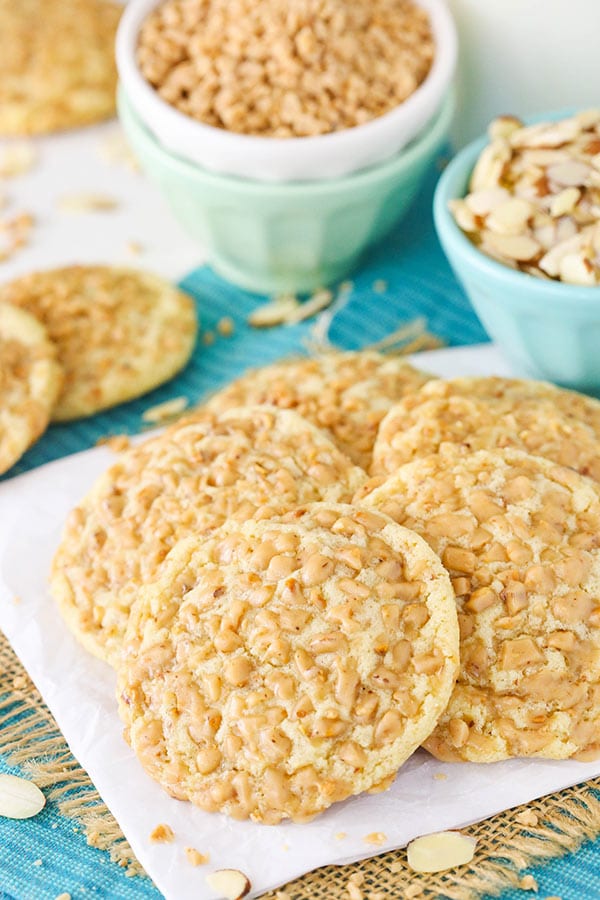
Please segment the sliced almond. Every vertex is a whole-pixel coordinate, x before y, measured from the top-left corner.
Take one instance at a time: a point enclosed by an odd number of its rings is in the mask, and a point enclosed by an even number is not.
[[[495,140],[500,138],[505,139],[509,137],[515,131],[523,127],[523,122],[517,117],[509,115],[506,115],[495,118],[488,127],[488,134],[491,140]]]
[[[59,211],[73,213],[102,212],[112,211],[118,207],[118,202],[113,198],[106,195],[88,192],[81,192],[65,195],[59,199],[58,204]]]
[[[463,201],[471,212],[477,216],[486,216],[512,197],[507,189],[503,188],[497,187],[477,191],[470,193]]]
[[[15,819],[23,819],[30,818],[36,815],[44,808],[46,801],[45,797],[41,790],[32,782],[14,775],[2,774],[0,778],[0,816]]]
[[[283,296],[258,307],[250,314],[247,321],[251,327],[260,328],[267,328],[276,326],[285,323],[292,312],[299,306],[299,302],[296,297],[290,296]]]
[[[515,148],[552,148],[562,146],[576,139],[582,131],[582,127],[574,117],[554,123],[541,123],[521,129],[512,133],[509,138],[511,146]]]
[[[480,155],[472,174],[470,188],[472,192],[499,186],[505,166],[510,160],[512,154],[511,149],[507,141],[503,139],[498,139],[489,144]]]
[[[315,294],[303,302],[294,310],[289,315],[287,319],[287,324],[297,324],[315,315],[330,306],[333,300],[333,292],[324,289],[315,293]]]
[[[577,113],[574,117],[582,129],[586,130],[592,128],[600,123],[600,108],[591,108]]]
[[[539,243],[531,237],[525,234],[521,235],[508,235],[496,234],[489,231],[485,233],[486,243],[497,253],[501,256],[507,259],[520,262],[525,262],[534,258],[542,249]]]
[[[533,205],[526,200],[514,196],[501,205],[494,209],[486,219],[486,227],[497,234],[504,235],[521,235],[526,230],[527,222],[534,212]]]
[[[557,226],[554,224],[544,224],[533,228],[533,237],[542,247],[546,251],[550,250],[557,241]]]
[[[413,871],[423,873],[432,873],[444,871],[469,863],[473,859],[477,842],[475,838],[463,834],[457,831],[447,831],[420,837],[408,844],[407,851],[408,865]]]
[[[563,216],[558,220],[556,227],[556,239],[555,243],[560,243],[575,237],[578,233],[578,229],[577,224],[574,219],[568,216]]]
[[[590,165],[575,159],[571,159],[562,163],[556,164],[548,167],[547,172],[548,178],[557,185],[561,187],[577,187],[585,185],[591,171]]]
[[[570,284],[588,286],[597,284],[598,280],[595,267],[583,253],[578,254],[568,254],[563,257],[559,264],[559,275],[562,281]]]
[[[462,230],[468,233],[475,233],[479,228],[475,215],[464,200],[457,199],[449,201],[448,205],[455,221]]]
[[[551,201],[550,208],[551,215],[556,218],[571,213],[575,207],[581,196],[581,191],[576,187],[565,188],[561,193],[554,196]]]
[[[233,869],[222,869],[206,875],[206,881],[209,887],[216,892],[225,900],[239,900],[248,894],[251,888],[251,884],[248,878],[241,871]]]
[[[552,277],[558,277],[559,275],[561,260],[567,255],[580,252],[585,245],[588,239],[588,232],[584,231],[566,240],[560,242],[550,249],[541,259],[538,264],[544,272]]]

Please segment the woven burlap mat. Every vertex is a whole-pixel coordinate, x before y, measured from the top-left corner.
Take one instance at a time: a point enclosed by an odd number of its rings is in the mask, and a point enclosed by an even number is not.
[[[374,900],[423,898],[429,900],[474,900],[486,893],[499,893],[505,888],[518,887],[524,868],[575,850],[584,840],[600,835],[600,778],[498,815],[465,830],[479,840],[474,864],[444,874],[419,876],[407,869],[405,851],[389,852],[369,860],[346,866],[328,866],[292,882],[280,891],[264,895],[264,900],[346,900],[353,897]],[[115,820],[94,788],[88,776],[71,754],[53,718],[5,638],[0,631],[0,747],[7,761],[18,766],[45,791],[49,799],[56,801],[62,814],[76,820],[85,832],[89,844],[108,851],[113,861],[133,876],[143,877],[144,873]]]

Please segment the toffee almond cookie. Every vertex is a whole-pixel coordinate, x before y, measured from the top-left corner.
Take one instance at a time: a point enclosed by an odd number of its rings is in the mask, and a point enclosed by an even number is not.
[[[233,407],[264,403],[295,410],[316,425],[326,430],[332,439],[356,464],[368,469],[379,424],[390,408],[406,394],[416,390],[430,378],[402,360],[367,351],[341,353],[328,353],[315,358],[306,358],[280,362],[247,373],[211,398],[208,404],[210,408],[221,410]]]
[[[458,628],[454,596],[447,574],[425,541],[382,515],[350,506],[319,503],[298,509],[281,520],[227,524],[208,539],[193,537],[179,543],[168,558],[158,580],[141,592],[131,614],[119,676],[118,699],[128,738],[146,771],[176,798],[187,799],[206,810],[274,825],[283,819],[306,820],[340,800],[386,783],[433,729],[450,696],[458,668]]]
[[[204,535],[232,518],[241,522],[253,516],[266,517],[315,500],[348,501],[365,479],[364,473],[350,462],[318,429],[290,411],[256,407],[248,410],[227,412],[221,416],[208,412],[193,422],[181,421],[162,434],[124,452],[69,517],[52,568],[52,591],[70,628],[89,651],[113,663],[117,662],[131,604],[142,584],[155,579],[160,565],[178,539],[191,534]]]
[[[600,481],[600,403],[586,396],[554,387],[547,383],[495,377],[468,377],[449,380],[431,380],[416,393],[401,400],[382,421],[374,448],[371,470],[372,475],[392,474],[400,465],[436,452],[444,442],[459,444],[471,450],[511,447],[544,457]]]
[[[359,492],[360,501],[424,536],[450,573],[457,598],[461,631],[461,673],[448,707],[425,747],[440,760],[486,762],[521,756],[593,758],[600,755],[600,494],[595,483],[570,469],[516,450],[464,453],[448,444],[440,453],[406,465],[365,497]]]
[[[2,53],[0,57],[0,135],[22,135],[46,133],[96,122],[114,115],[117,75],[114,57],[114,42],[122,6],[107,0],[0,0],[0,33],[2,37]]]
[[[29,314],[4,303],[0,303],[0,474],[8,470],[47,427],[53,407],[63,383],[62,370],[56,360],[56,347],[50,342],[43,326]]]
[[[0,300],[27,310],[44,324],[51,339],[58,347],[59,359],[65,368],[65,385],[53,413],[53,421],[65,421],[86,416],[142,395],[173,377],[189,360],[196,339],[197,323],[194,303],[190,298],[159,277],[136,270],[98,266],[77,266],[29,274],[0,288]]]

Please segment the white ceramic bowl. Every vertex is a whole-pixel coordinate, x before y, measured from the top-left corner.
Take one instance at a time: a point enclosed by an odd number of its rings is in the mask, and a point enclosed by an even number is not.
[[[200,123],[165,102],[143,77],[136,63],[136,51],[140,26],[160,0],[130,0],[122,17],[117,37],[116,52],[119,75],[126,93],[137,114],[154,135],[168,150],[211,171],[264,181],[295,181],[329,179],[344,176],[392,157],[418,135],[438,111],[452,83],[457,57],[456,29],[445,0],[415,0],[429,14],[436,47],[433,65],[425,81],[407,100],[386,114],[363,125],[321,136],[283,139],[242,135]]]

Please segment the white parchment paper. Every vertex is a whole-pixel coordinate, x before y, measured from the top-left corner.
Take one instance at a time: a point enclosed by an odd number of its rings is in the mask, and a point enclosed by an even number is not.
[[[206,813],[170,798],[147,777],[122,738],[114,694],[114,675],[109,667],[87,655],[65,629],[47,590],[47,573],[67,513],[114,458],[110,450],[100,448],[76,454],[0,485],[0,627],[4,630],[56,718],[75,756],[87,771],[125,833],[141,863],[168,900],[208,900],[214,896],[205,883],[206,872],[225,867],[239,868],[250,877],[254,896],[321,865],[354,861],[405,844],[419,834],[461,826],[600,774],[600,762],[512,761],[490,765],[442,764],[421,751],[403,767],[391,789],[383,794],[356,798],[337,805],[310,824],[271,827],[232,821],[221,815]],[[419,355],[417,364],[442,375],[507,373],[506,365],[489,345]],[[170,845],[151,844],[149,832],[163,821],[172,827],[177,839]],[[193,869],[184,857],[185,845],[210,854],[210,865]],[[385,843],[375,848],[363,839],[372,832],[385,833]],[[447,775],[445,781],[434,778],[438,772]]]

